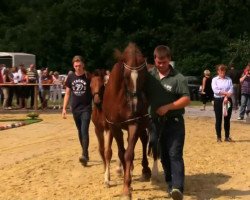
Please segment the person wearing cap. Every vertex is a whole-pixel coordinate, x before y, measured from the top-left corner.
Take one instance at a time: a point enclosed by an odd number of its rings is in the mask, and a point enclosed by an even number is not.
[[[205,71],[204,69],[204,76],[202,80],[201,95],[202,102],[203,104],[203,108],[201,110],[205,111],[206,110],[206,106],[207,102],[212,102],[213,104],[212,100],[213,102],[213,92],[211,84],[212,80],[211,75],[210,77],[210,72],[207,68]]]

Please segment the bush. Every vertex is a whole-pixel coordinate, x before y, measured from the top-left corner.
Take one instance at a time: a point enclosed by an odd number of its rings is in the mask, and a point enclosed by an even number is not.
[[[32,113],[28,113],[27,116],[28,117],[32,119],[34,119],[38,117],[39,115],[39,114],[35,112],[30,112]]]

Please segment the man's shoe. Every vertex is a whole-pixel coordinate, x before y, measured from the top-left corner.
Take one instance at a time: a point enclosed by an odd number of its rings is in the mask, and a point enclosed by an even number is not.
[[[233,140],[229,137],[230,138],[225,138],[225,140],[223,141],[228,142],[233,142]]]
[[[172,186],[168,185],[167,192],[167,198],[171,198],[172,188]]]
[[[87,160],[84,156],[80,156],[82,157],[79,157],[79,161],[84,167],[87,166],[88,158]]]
[[[244,117],[238,117],[237,120],[244,120]]]
[[[217,138],[217,142],[220,143],[222,142],[221,138]]]
[[[178,189],[172,189],[171,196],[173,200],[183,200],[183,196],[182,192]]]

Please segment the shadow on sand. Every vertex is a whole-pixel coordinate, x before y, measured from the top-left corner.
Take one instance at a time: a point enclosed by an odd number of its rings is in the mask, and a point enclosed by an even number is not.
[[[184,196],[189,197],[193,198],[191,199],[202,200],[215,199],[217,198],[224,197],[227,199],[235,199],[235,197],[239,197],[244,199],[244,196],[249,195],[250,195],[250,190],[237,190],[233,188],[232,188],[225,190],[220,189],[219,186],[226,183],[226,182],[230,181],[230,176],[220,173],[210,173],[208,174],[203,174],[187,175],[185,178],[185,189]],[[149,188],[139,189],[140,191],[147,190],[161,190],[166,191],[166,184],[164,180],[164,176],[163,173],[160,173],[158,182],[154,182],[153,186],[155,186],[153,188]],[[161,198],[165,198],[162,196],[155,196],[152,198],[156,199]],[[139,177],[138,177],[133,180],[136,181],[140,181]]]
[[[239,197],[243,197],[246,195],[250,195],[250,190],[245,191],[243,190],[237,190],[233,188],[227,189],[228,190],[223,190],[219,188],[219,185],[223,184],[229,181],[231,177],[227,175],[220,173],[211,173],[209,174],[198,174],[186,176],[185,189],[185,195],[194,197],[195,199],[200,200],[219,198],[219,197],[223,196],[229,199],[233,199],[237,196]]]

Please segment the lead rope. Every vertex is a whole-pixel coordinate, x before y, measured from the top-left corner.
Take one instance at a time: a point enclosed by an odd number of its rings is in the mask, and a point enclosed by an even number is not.
[[[132,122],[138,120],[142,118],[148,117],[149,115],[150,114],[146,114],[142,116],[141,116],[126,120],[122,122],[119,122],[120,125],[130,122]],[[118,124],[111,121],[109,121],[106,117],[106,122],[113,125]]]

